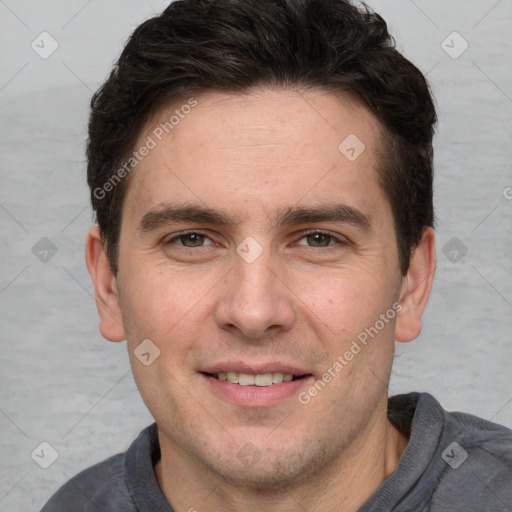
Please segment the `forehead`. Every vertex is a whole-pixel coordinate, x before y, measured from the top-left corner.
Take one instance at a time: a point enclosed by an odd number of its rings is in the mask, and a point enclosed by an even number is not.
[[[285,204],[332,202],[348,198],[361,206],[371,200],[369,191],[378,192],[377,168],[379,157],[380,130],[377,120],[362,104],[349,95],[340,95],[320,90],[309,92],[278,89],[259,89],[241,94],[218,92],[209,92],[186,98],[156,112],[140,135],[137,148],[149,143],[153,147],[138,164],[133,173],[126,200],[141,215],[147,210],[175,199],[206,204],[211,207],[227,209],[245,208],[246,213],[254,213],[256,207],[272,210]]]

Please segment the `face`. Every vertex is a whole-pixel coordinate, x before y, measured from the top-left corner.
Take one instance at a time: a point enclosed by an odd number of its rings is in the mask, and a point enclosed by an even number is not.
[[[151,137],[157,143],[133,170],[123,209],[119,251],[119,270],[114,287],[122,327],[103,327],[104,336],[112,340],[126,337],[136,383],[147,406],[159,426],[162,448],[172,457],[192,460],[228,480],[266,486],[284,484],[328,465],[370,433],[387,408],[387,390],[404,281],[400,273],[392,213],[378,180],[379,130],[376,119],[355,100],[320,91],[304,92],[264,89],[241,95],[211,92],[196,96],[197,105],[166,133],[158,129],[180,105],[158,112],[140,136],[138,148]],[[135,354],[144,339],[147,364],[142,364]]]

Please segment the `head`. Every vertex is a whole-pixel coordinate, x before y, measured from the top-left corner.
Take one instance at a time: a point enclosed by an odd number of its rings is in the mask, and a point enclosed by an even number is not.
[[[432,139],[436,116],[428,86],[421,72],[397,51],[381,16],[341,0],[177,0],[158,16],[137,27],[107,81],[93,97],[88,146],[88,181],[98,224],[88,237],[87,261],[95,286],[103,336],[113,341],[127,339],[137,385],[160,428],[162,444],[231,480],[257,485],[283,485],[331,463],[339,454],[370,433],[384,413],[395,340],[409,341],[419,334],[421,315],[428,299],[434,267],[432,184]],[[251,374],[286,373],[295,375],[293,382],[226,392],[218,375],[228,370]],[[137,357],[137,347],[147,338],[156,359],[146,366]],[[240,452],[255,449],[261,464],[247,464]]]

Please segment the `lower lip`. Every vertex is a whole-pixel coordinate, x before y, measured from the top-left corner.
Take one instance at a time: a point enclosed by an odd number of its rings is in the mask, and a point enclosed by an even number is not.
[[[207,384],[211,387],[212,391],[221,398],[242,407],[251,407],[255,408],[262,407],[267,407],[278,404],[282,400],[298,395],[300,389],[309,384],[312,379],[311,375],[303,378],[263,387],[255,386],[244,386],[227,381],[223,381],[205,374],[200,374]]]

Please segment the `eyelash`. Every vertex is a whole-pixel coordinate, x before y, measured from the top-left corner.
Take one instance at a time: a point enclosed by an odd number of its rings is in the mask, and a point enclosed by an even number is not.
[[[348,244],[348,240],[343,237],[340,238],[327,231],[317,230],[310,230],[302,233],[300,240],[312,235],[323,235],[328,237],[335,242],[334,244],[330,243],[326,246],[322,247],[317,247],[304,245],[300,245],[312,249],[319,249],[330,250],[334,249],[336,245],[340,246],[344,246]],[[179,233],[164,242],[164,246],[172,245],[182,237],[189,235],[199,235],[209,239],[212,243],[207,245],[217,245],[205,232],[192,230]],[[194,251],[194,249],[204,248],[205,245],[194,247],[188,247],[184,245],[176,244],[179,248],[178,251],[189,252]]]

